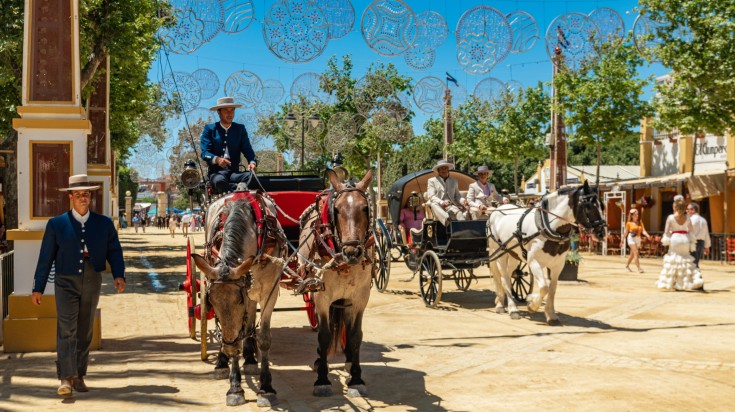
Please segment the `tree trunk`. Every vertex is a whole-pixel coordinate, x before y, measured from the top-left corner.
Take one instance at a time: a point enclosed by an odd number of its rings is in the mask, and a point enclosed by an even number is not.
[[[601,160],[601,143],[598,139],[596,142],[597,144],[597,162],[596,169],[595,188],[599,187],[600,172]]]
[[[518,180],[518,156],[514,156],[514,193],[518,194],[519,193]]]

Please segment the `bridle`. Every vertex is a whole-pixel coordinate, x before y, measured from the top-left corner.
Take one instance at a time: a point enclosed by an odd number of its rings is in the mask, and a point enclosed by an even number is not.
[[[355,247],[361,250],[364,255],[366,249],[366,245],[373,234],[372,224],[372,218],[369,206],[369,202],[367,194],[354,186],[350,186],[337,191],[332,189],[328,194],[322,207],[321,216],[321,223],[319,226],[319,231],[322,242],[333,257],[342,256],[342,251],[344,247]],[[355,192],[365,199],[367,219],[368,224],[363,238],[346,241],[343,241],[340,227],[337,223],[337,214],[336,201],[342,194]]]
[[[236,279],[219,278],[219,279],[213,281],[207,282],[207,302],[211,307],[215,307],[211,303],[210,297],[211,297],[210,291],[213,284],[234,284],[240,288],[242,299],[242,304],[245,305],[247,298],[247,291],[251,285],[251,280],[249,276],[243,276]],[[234,346],[244,339],[246,334],[245,323],[243,322],[236,338],[228,343],[221,335],[221,328],[219,318],[215,315],[215,325],[220,334],[220,340],[223,346]]]
[[[602,232],[607,225],[601,214],[598,214],[597,218],[593,220],[589,217],[593,209],[599,210],[599,200],[597,191],[595,190],[590,193],[584,194],[585,193],[579,194],[579,200],[573,211],[575,218],[579,225],[580,225],[586,229],[596,231]]]

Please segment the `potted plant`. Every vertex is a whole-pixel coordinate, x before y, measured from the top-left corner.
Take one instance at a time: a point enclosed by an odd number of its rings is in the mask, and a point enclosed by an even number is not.
[[[578,273],[579,265],[582,259],[582,257],[579,252],[579,251],[575,249],[567,252],[565,260],[565,264],[560,275],[559,280],[571,280],[576,281],[578,278]]]

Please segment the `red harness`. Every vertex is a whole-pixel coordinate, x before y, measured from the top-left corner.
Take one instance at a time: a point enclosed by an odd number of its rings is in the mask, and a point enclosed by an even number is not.
[[[266,221],[271,215],[270,211],[262,204],[262,197],[254,193],[256,192],[242,191],[240,192],[235,192],[229,197],[225,198],[225,203],[228,204],[235,201],[244,200],[250,204],[256,223],[256,227],[258,251],[258,256],[262,255],[265,242],[265,238],[269,229]],[[227,214],[222,211],[220,218],[217,231],[221,233],[225,222],[227,218]],[[211,250],[214,258],[219,258],[219,253],[218,248],[213,244]],[[275,221],[276,217],[272,215],[272,219]]]

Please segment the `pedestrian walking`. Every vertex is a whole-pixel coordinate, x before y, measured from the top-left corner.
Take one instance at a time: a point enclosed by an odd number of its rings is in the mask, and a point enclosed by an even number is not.
[[[169,229],[171,238],[174,238],[177,225],[176,219],[174,215],[171,215],[169,219]]]
[[[709,254],[711,245],[711,240],[707,220],[699,214],[700,208],[698,204],[692,201],[687,207],[687,213],[692,224],[692,234],[696,240],[696,250],[692,254],[694,258],[694,265],[699,269],[699,262],[702,257]]]
[[[42,241],[34,279],[31,299],[33,304],[40,305],[52,267],[55,267],[54,289],[56,300],[57,322],[57,375],[61,382],[56,393],[61,396],[71,396],[73,391],[88,392],[84,379],[87,372],[90,347],[93,337],[94,317],[101,291],[101,272],[105,270],[106,262],[110,264],[115,288],[121,294],[125,288],[125,268],[122,250],[114,224],[110,218],[89,210],[92,190],[97,190],[100,186],[90,185],[86,174],[70,176],[68,188],[59,189],[67,192],[72,205],[71,210],[48,221]]]
[[[629,219],[625,226],[623,237],[629,248],[630,252],[626,265],[626,270],[631,271],[630,264],[634,262],[640,274],[644,272],[640,265],[640,250],[642,237],[650,238],[648,233],[645,229],[640,217],[640,212],[636,209],[631,209],[629,213]]]

